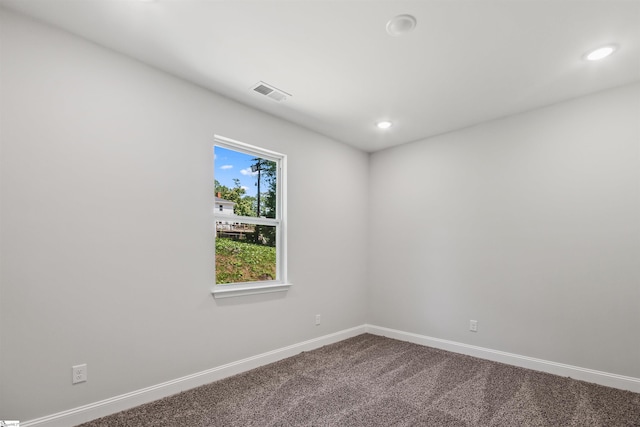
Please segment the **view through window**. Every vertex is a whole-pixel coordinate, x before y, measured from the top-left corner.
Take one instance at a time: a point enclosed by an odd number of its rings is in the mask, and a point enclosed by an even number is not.
[[[258,148],[235,142],[217,139],[214,148],[214,205],[213,212],[215,223],[215,263],[216,285],[234,285],[258,282],[266,283],[284,283],[283,226],[283,192],[280,184],[282,173],[282,155]]]

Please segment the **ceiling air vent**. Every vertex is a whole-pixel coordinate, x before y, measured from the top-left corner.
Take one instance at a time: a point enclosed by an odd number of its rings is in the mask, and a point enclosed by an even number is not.
[[[292,95],[274,87],[264,82],[260,81],[260,82],[253,86],[252,89],[256,92],[260,94],[268,97],[274,100],[279,102],[285,100]]]

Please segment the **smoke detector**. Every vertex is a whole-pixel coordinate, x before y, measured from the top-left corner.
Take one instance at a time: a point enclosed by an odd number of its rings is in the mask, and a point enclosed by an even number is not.
[[[393,37],[397,37],[405,35],[409,33],[414,30],[417,24],[417,20],[414,16],[406,14],[396,16],[387,22],[386,29],[387,33]]]
[[[262,81],[260,81],[252,87],[252,90],[273,100],[279,102],[283,101],[287,99],[287,97],[291,97],[292,95],[266,83]]]

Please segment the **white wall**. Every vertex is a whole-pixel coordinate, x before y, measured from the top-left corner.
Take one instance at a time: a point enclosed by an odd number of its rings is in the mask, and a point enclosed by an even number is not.
[[[640,377],[640,163],[640,85],[635,84],[373,154],[370,165],[370,200],[369,323],[399,330],[636,378]],[[400,205],[404,211],[386,216],[385,206]],[[468,332],[470,318],[479,321],[478,333]]]
[[[27,420],[108,398],[319,336],[364,324],[365,318],[366,195],[369,156],[344,145],[243,106],[73,36],[0,10],[1,72],[0,86],[1,164],[1,224],[0,341],[0,413],[4,418]],[[271,294],[221,300],[213,300],[213,223],[212,145],[214,133],[289,155],[289,277],[294,286],[285,294]],[[89,382],[71,386],[70,366],[88,362]],[[336,213],[324,209],[326,196],[349,209]],[[313,324],[317,313],[322,314],[322,326]]]

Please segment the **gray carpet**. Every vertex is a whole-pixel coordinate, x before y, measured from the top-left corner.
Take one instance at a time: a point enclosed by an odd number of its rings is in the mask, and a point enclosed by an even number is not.
[[[207,385],[84,424],[81,427],[132,427],[288,426],[562,426],[640,426],[640,394],[610,388],[488,361],[378,336],[364,334],[353,338],[308,352]]]

